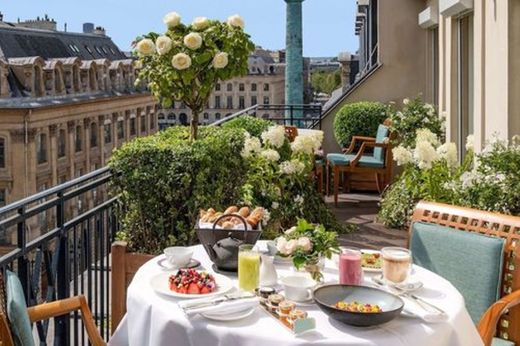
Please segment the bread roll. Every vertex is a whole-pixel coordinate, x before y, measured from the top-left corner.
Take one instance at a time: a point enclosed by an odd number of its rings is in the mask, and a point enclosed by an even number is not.
[[[230,214],[238,212],[238,207],[236,206],[231,206],[225,210],[224,214]]]
[[[215,222],[219,217],[223,215],[223,213],[221,212],[217,212],[217,213],[210,215],[208,219],[208,222]]]
[[[242,207],[238,212],[238,214],[245,218],[249,217],[250,211],[249,207]]]
[[[222,223],[222,228],[225,229],[233,229],[235,225],[233,222],[230,221],[226,221]]]

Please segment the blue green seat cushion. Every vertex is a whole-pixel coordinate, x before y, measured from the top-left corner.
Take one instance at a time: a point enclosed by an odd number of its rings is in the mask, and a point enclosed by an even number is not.
[[[27,310],[27,306],[22,286],[18,277],[13,272],[6,270],[6,293],[7,303],[6,301],[7,314],[10,324],[13,340],[16,346],[33,346],[34,344],[31,325]]]
[[[355,155],[351,154],[343,154],[333,153],[327,155],[327,161],[333,166],[348,166],[355,157]],[[381,160],[377,160],[371,156],[362,156],[359,162],[358,161],[358,166],[362,167],[377,168],[383,168],[385,163]]]
[[[421,266],[447,279],[464,297],[467,309],[474,323],[478,323],[484,313],[500,296],[500,292],[505,242],[502,238],[488,236],[476,233],[457,230],[449,227],[420,222],[415,222],[412,226],[412,234],[410,244],[414,264]]]
[[[496,337],[492,339],[492,341],[491,346],[515,346],[515,343],[509,340],[505,340],[500,338],[496,338]]]
[[[387,126],[383,125],[379,125],[376,136],[376,138],[375,142],[381,144],[385,142],[389,135],[389,129]],[[384,148],[376,147],[374,148],[373,157],[377,160],[383,162],[385,158],[385,152]]]

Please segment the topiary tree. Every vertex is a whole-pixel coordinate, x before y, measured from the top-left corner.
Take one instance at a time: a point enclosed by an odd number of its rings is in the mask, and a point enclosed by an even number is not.
[[[374,137],[377,131],[378,126],[384,122],[388,115],[388,107],[382,103],[376,102],[359,102],[348,104],[341,108],[336,115],[334,122],[334,132],[336,140],[341,147],[345,147],[349,145],[353,136],[367,136]]]
[[[236,118],[223,124],[222,127],[227,128],[238,128],[246,130],[251,136],[258,137],[271,126],[275,125],[275,123],[269,120],[258,118],[251,116],[242,116],[237,118]]]
[[[173,11],[163,18],[168,30],[162,35],[152,32],[136,39],[135,46],[141,68],[137,82],[146,81],[151,92],[161,103],[164,108],[169,108],[175,100],[184,102],[192,111],[191,130],[191,139],[196,140],[199,116],[207,103],[214,87],[219,80],[225,80],[247,74],[248,70],[248,57],[255,47],[249,36],[243,31],[244,25],[243,19],[236,15],[228,18],[227,22],[198,17],[189,25],[181,24],[181,17]]]

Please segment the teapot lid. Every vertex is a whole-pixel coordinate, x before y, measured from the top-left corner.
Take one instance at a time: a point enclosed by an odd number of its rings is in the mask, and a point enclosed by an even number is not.
[[[239,247],[237,246],[244,244],[242,243],[244,242],[239,239],[233,237],[231,231],[228,235],[228,237],[220,240],[216,243],[217,246],[222,247]]]

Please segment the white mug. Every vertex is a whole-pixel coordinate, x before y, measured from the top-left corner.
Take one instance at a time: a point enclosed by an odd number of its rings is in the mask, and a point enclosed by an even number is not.
[[[193,255],[193,249],[186,247],[169,247],[164,249],[164,253],[169,263],[173,266],[183,268],[181,267],[187,266],[190,262]]]
[[[281,279],[281,282],[284,288],[286,298],[298,302],[309,301],[312,297],[312,289],[316,284],[316,282],[310,278],[306,276],[298,276],[288,276]]]

